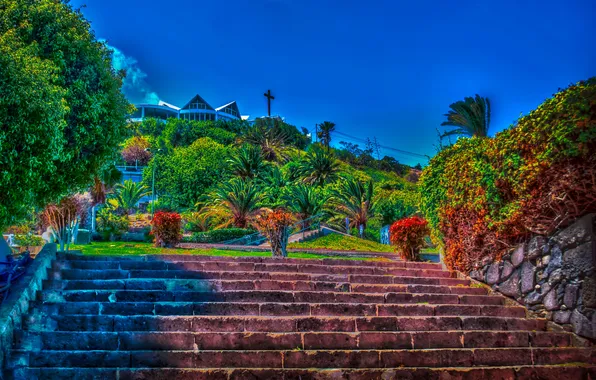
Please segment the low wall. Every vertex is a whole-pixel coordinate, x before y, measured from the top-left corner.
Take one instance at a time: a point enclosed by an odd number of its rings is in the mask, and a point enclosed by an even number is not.
[[[29,302],[35,300],[37,291],[42,289],[42,281],[46,279],[48,270],[56,256],[57,249],[56,244],[46,244],[28,267],[25,274],[20,278],[11,287],[8,296],[1,305],[0,310],[0,378],[5,364],[6,357],[14,342],[14,331],[21,328],[22,316],[28,312],[29,308]]]
[[[475,270],[470,273],[471,277],[492,286],[494,290],[513,298],[533,312],[563,326],[581,336],[596,340],[596,214],[588,214],[570,226],[549,237],[536,235],[516,247],[498,263],[488,259],[478,264]]]

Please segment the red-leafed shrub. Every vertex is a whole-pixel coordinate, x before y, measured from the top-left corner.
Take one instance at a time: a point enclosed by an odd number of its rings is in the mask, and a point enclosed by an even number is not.
[[[160,211],[155,214],[152,223],[152,229],[151,233],[155,236],[155,245],[159,247],[174,247],[179,243],[182,237],[181,230],[181,217],[178,213],[172,212],[164,212]]]
[[[287,251],[286,249],[291,226],[294,220],[294,218],[292,214],[282,209],[277,209],[273,211],[266,211],[254,218],[253,223],[257,230],[267,238],[270,243],[273,257],[287,257]]]
[[[144,137],[140,137],[136,136],[138,137],[133,137],[126,142],[123,150],[121,154],[124,161],[129,165],[139,165],[143,166],[148,164],[152,156],[152,154],[146,149],[150,147],[149,141]]]
[[[419,253],[424,244],[424,239],[429,233],[428,222],[420,217],[415,216],[402,219],[392,224],[389,231],[391,244],[395,246],[397,251],[403,259],[413,261],[419,260]]]

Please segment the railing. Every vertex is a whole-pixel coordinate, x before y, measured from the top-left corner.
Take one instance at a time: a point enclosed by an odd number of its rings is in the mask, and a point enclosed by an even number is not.
[[[297,222],[289,227],[289,234],[292,235],[302,233],[305,235],[307,231],[318,230],[321,226],[321,220],[323,216],[322,213]],[[268,239],[260,233],[258,232],[253,234],[223,242],[222,244],[229,245],[259,245],[264,243]]]

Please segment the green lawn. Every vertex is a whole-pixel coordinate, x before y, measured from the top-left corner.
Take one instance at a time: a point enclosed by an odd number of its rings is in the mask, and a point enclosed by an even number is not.
[[[293,243],[289,244],[289,248],[306,249],[328,249],[337,250],[360,251],[373,252],[394,253],[394,248],[390,246],[351,236],[347,236],[338,234],[331,234],[313,240],[299,243]]]
[[[88,245],[71,245],[71,250],[80,250],[83,254],[90,255],[112,255],[116,256],[123,255],[169,254],[193,255],[216,256],[241,257],[248,257],[252,256],[261,257],[271,257],[271,253],[267,251],[241,251],[214,249],[195,249],[173,248],[162,248],[156,247],[151,243],[119,242],[94,242]],[[288,253],[290,258],[300,258],[307,259],[311,258],[320,259],[324,258],[343,259],[366,260],[373,260],[376,258],[363,258],[336,256],[331,254],[325,255],[297,252]]]

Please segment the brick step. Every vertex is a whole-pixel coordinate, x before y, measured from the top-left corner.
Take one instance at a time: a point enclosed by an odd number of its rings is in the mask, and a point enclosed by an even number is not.
[[[182,290],[220,291],[239,290],[271,290],[294,291],[329,291],[371,293],[405,292],[414,293],[488,295],[487,289],[483,287],[454,286],[442,285],[398,284],[393,285],[375,284],[363,284],[344,282],[305,281],[250,280],[202,280],[192,279],[188,280],[178,279],[127,279],[125,280],[56,280],[44,282],[44,289],[67,290],[165,290],[169,291]]]
[[[431,269],[391,267],[350,266],[305,264],[293,264],[281,262],[273,263],[258,263],[244,262],[210,261],[203,262],[185,261],[166,262],[162,261],[64,261],[53,264],[55,269],[115,270],[174,270],[197,271],[228,271],[251,272],[279,272],[325,274],[354,274],[377,275],[412,276],[431,277],[455,277],[455,272],[435,268]]]
[[[181,261],[198,262],[218,262],[272,264],[286,263],[289,264],[302,264],[351,266],[370,267],[414,268],[423,269],[442,269],[441,263],[414,262],[404,261],[399,259],[396,254],[395,260],[381,259],[366,260],[350,259],[304,259],[288,258],[280,259],[269,257],[247,256],[240,257],[224,256],[191,255],[179,254],[154,255],[132,256],[104,256],[72,254],[58,254],[58,262],[65,261],[91,261],[96,262],[100,261],[119,262],[159,261],[168,262],[177,262]]]
[[[396,332],[319,333],[257,333],[251,332],[231,333],[171,332],[41,332],[17,331],[15,348],[34,351],[45,350],[118,350],[122,351],[145,350],[291,350],[299,349],[306,350],[352,350],[373,349],[377,350],[400,349],[466,348],[537,347],[570,347],[574,345],[573,335],[569,333],[515,331],[502,332],[486,331]]]
[[[159,316],[152,315],[136,316],[108,315],[49,315],[34,313],[23,317],[23,329],[31,331],[159,331],[230,332],[344,332],[379,331],[444,331],[448,330],[527,331],[546,331],[546,319],[532,319],[504,317],[474,316],[470,317],[450,316],[397,317],[393,316],[371,317],[344,316],[340,317],[316,316],[267,317],[259,316]]]
[[[264,280],[342,282],[374,284],[414,284],[437,285],[470,285],[470,280],[447,277],[427,277],[380,275],[355,275],[341,274],[337,275],[319,274],[271,272],[209,271],[163,270],[96,270],[64,269],[51,273],[50,277],[57,280],[61,279],[68,280],[97,280],[140,279],[199,279],[210,280]]]
[[[13,378],[18,379],[57,380],[107,380],[117,379],[124,380],[157,379],[196,380],[267,380],[271,379],[280,380],[350,379],[371,380],[404,379],[423,379],[427,380],[460,379],[472,380],[489,379],[594,379],[596,375],[596,366],[587,366],[568,364],[558,366],[552,365],[496,367],[450,368],[433,368],[423,367],[370,369],[352,369],[348,368],[326,369],[268,369],[238,368],[234,369],[224,368],[154,368],[132,369],[98,368],[58,368],[54,367],[30,368],[22,368],[14,371]]]
[[[460,304],[489,305],[503,305],[505,298],[501,296],[483,295],[438,294],[416,293],[386,293],[382,294],[366,293],[316,291],[318,292],[297,291],[252,290],[244,291],[172,291],[150,290],[45,290],[37,294],[38,301],[49,302],[162,302],[166,301],[175,302],[251,302],[312,303],[365,303],[384,304],[407,303]]]
[[[83,367],[144,368],[151,367],[202,368],[232,368],[236,367],[249,368],[353,368],[444,367],[504,366],[580,363],[596,364],[596,352],[589,348],[490,348],[460,349],[446,348],[448,349],[400,350],[288,350],[284,351],[258,350],[251,351],[243,350],[217,351],[202,350],[142,351],[57,351],[45,350],[34,352],[18,350],[11,350],[9,361],[9,368],[16,368],[20,366],[37,367]]]
[[[237,302],[233,303],[209,302],[65,302],[61,303],[37,303],[37,311],[52,315],[149,315],[181,315],[238,316],[242,315],[263,316],[340,316],[344,315],[359,316],[485,316],[522,318],[526,316],[526,308],[495,305],[421,304],[395,304],[387,305],[383,304],[309,303],[253,303]]]

